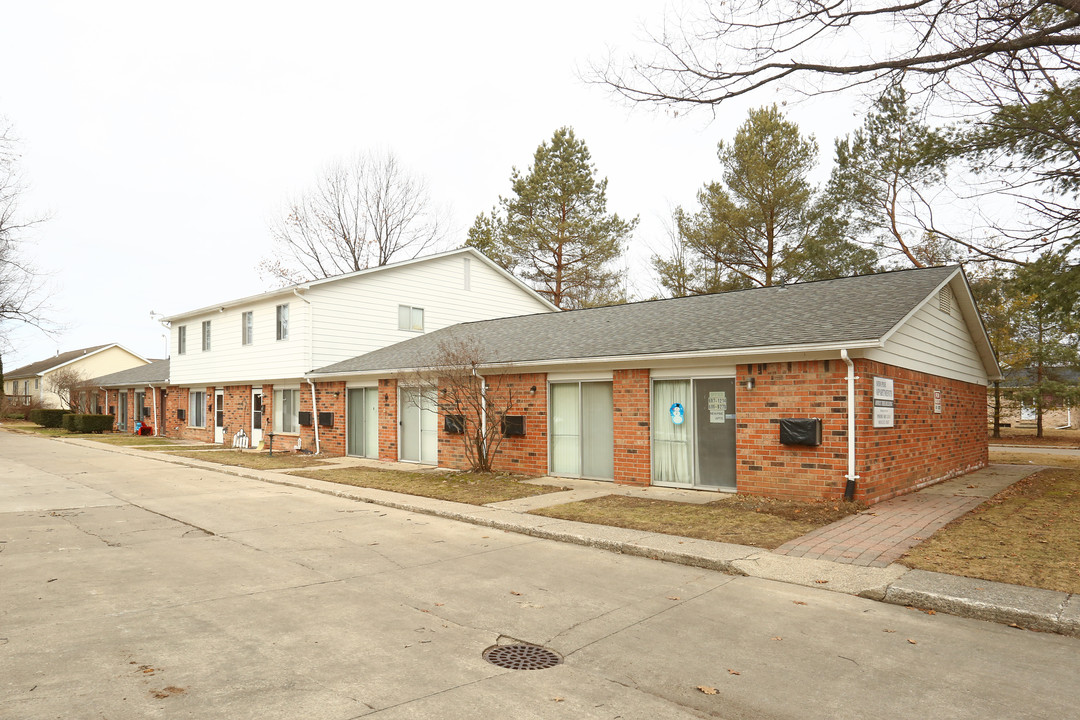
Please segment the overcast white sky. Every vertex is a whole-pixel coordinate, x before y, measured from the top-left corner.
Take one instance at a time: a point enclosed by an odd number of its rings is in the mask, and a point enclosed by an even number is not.
[[[50,275],[52,317],[66,328],[53,339],[31,330],[17,330],[3,364],[9,369],[69,349],[116,341],[145,356],[164,356],[163,328],[148,317],[151,310],[168,314],[266,290],[254,267],[270,245],[267,224],[288,196],[306,188],[329,161],[371,148],[392,149],[409,167],[427,177],[434,200],[448,207],[455,223],[449,246],[461,245],[474,218],[508,192],[511,166],[527,167],[535,148],[559,127],[570,124],[588,145],[600,174],[609,178],[609,210],[642,218],[628,258],[634,291],[645,297],[658,291],[647,258],[666,243],[662,224],[673,206],[693,204],[697,188],[720,174],[714,148],[742,122],[749,103],[725,109],[715,120],[706,112],[675,116],[623,105],[605,91],[578,79],[590,60],[633,47],[663,17],[663,2],[548,0],[542,3],[198,2],[175,3],[33,2],[6,4],[0,58],[0,108],[22,141],[26,212],[52,215],[32,232],[30,252]],[[859,101],[832,96],[789,107],[789,115],[831,155],[832,139],[861,122]],[[752,98],[754,107],[774,99],[765,93]]]

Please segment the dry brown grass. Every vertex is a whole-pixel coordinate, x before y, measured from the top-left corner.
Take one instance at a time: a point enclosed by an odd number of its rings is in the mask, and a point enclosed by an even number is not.
[[[1035,474],[1015,484],[966,515],[954,521],[905,555],[900,562],[914,568],[1071,593],[1080,593],[1080,471],[1073,469],[1048,469]]]
[[[991,463],[1049,466],[1080,469],[1080,455],[1072,455],[1026,452],[1022,450],[995,448],[991,446],[989,457]]]
[[[326,465],[327,462],[308,455],[288,454],[277,453],[272,456],[266,453],[228,449],[228,450],[180,451],[166,451],[173,455],[233,466],[265,470],[304,468]]]
[[[990,438],[990,444],[1025,445],[1039,445],[1043,446],[1080,448],[1080,429],[1056,430],[1044,427],[1044,438],[1036,438],[1036,428],[1022,428],[1010,427],[1001,429],[1001,439]]]
[[[736,495],[705,504],[693,504],[616,495],[602,497],[531,511],[537,515],[652,532],[773,549],[784,543],[860,510],[863,506],[857,503],[784,501],[745,495]]]
[[[562,487],[522,483],[520,477],[497,474],[467,473],[411,472],[356,467],[338,469],[293,473],[300,476],[326,481],[476,505],[481,505],[560,491],[566,489]]]

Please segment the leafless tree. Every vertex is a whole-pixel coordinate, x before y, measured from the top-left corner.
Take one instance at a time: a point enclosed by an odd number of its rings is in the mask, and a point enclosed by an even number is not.
[[[97,389],[81,370],[68,366],[49,374],[45,389],[57,395],[65,408],[78,413],[88,414],[91,394],[96,393]]]
[[[481,344],[473,338],[451,337],[440,342],[435,352],[423,363],[423,367],[401,375],[398,379],[399,385],[420,389],[420,395],[435,399],[435,404],[442,418],[450,417],[449,424],[456,428],[464,457],[471,470],[479,472],[490,472],[496,455],[504,437],[503,421],[514,409],[521,395],[521,389],[514,386],[504,374],[485,374],[481,366],[484,355]]]
[[[22,252],[23,233],[30,227],[42,221],[42,217],[29,217],[19,211],[19,202],[26,187],[18,171],[17,142],[10,125],[0,117],[0,398],[3,393],[3,351],[9,346],[7,329],[14,324],[27,324],[49,333],[53,327],[45,316],[47,310],[43,289],[43,275]]]
[[[773,85],[809,92],[820,92],[906,78],[908,85],[922,78],[928,88],[945,89],[955,86],[954,77],[976,75],[979,79],[1035,77],[1049,70],[1067,73],[1077,70],[1076,48],[1080,43],[1080,0],[914,0],[910,2],[859,2],[855,0],[731,0],[703,2],[701,12],[693,16],[666,18],[660,31],[649,35],[656,53],[594,67],[596,79],[631,100],[681,106],[695,105],[718,106],[721,102]]]
[[[977,173],[963,196],[983,206],[984,221],[968,237],[952,236],[933,226],[934,234],[978,255],[989,244],[992,258],[1003,260],[1044,249],[1046,240],[1075,238],[1080,231],[1080,205],[1076,191],[1080,168],[1080,82],[1080,0],[878,0],[702,0],[697,11],[667,18],[648,38],[651,50],[626,58],[613,57],[593,66],[592,79],[631,101],[676,109],[717,108],[733,98],[769,90],[808,95],[860,88],[872,96],[901,82],[927,105],[934,103],[968,129],[956,147]]]
[[[348,162],[338,162],[327,167],[312,189],[289,203],[283,217],[270,224],[274,245],[271,255],[260,261],[258,268],[263,276],[288,284],[327,277],[386,264],[398,259],[416,256],[443,241],[445,221],[431,199],[425,180],[405,169],[393,153],[372,153],[358,155]]]

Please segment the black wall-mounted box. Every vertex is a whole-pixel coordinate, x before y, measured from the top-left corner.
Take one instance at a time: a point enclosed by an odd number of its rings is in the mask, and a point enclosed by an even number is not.
[[[298,413],[298,421],[299,425],[304,426],[312,426],[312,413],[309,411],[302,411]]]
[[[186,410],[183,408],[178,408],[176,412],[177,419],[182,421],[186,419]]]
[[[458,414],[446,414],[444,417],[444,433],[449,434],[464,434],[465,428],[464,415]]]
[[[786,445],[819,446],[822,442],[822,420],[817,418],[782,418],[780,422],[780,443]]]
[[[525,417],[521,415],[505,415],[502,420],[502,433],[504,437],[525,436]]]
[[[318,412],[318,420],[319,426],[332,428],[334,424],[334,412]]]

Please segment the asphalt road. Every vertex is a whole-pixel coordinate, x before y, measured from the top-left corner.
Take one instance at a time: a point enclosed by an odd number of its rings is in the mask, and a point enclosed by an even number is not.
[[[0,431],[0,718],[505,718],[1055,718],[1077,717],[1080,640],[897,607],[817,589],[722,574],[522,536],[226,475]],[[514,671],[488,664],[480,654],[502,636],[539,644],[561,653],[565,662],[547,670]]]

